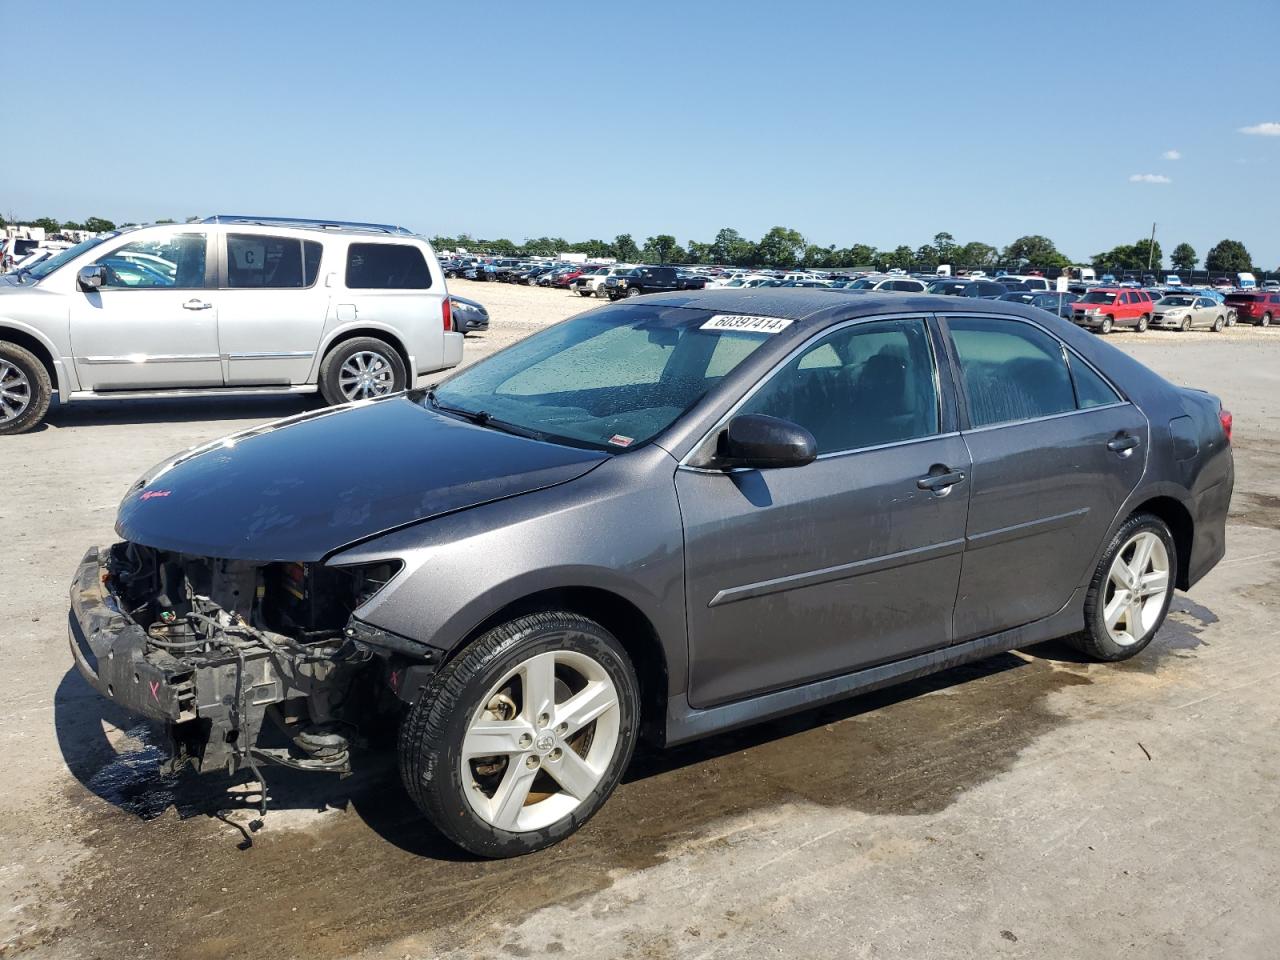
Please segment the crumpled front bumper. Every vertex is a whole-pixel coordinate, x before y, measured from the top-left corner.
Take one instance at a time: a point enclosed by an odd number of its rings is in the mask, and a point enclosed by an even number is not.
[[[70,589],[70,607],[68,619],[70,649],[79,671],[94,688],[129,712],[158,720],[175,723],[196,718],[193,670],[170,657],[149,655],[145,630],[121,611],[117,599],[110,589],[109,554],[96,547],[88,551],[78,567]]]

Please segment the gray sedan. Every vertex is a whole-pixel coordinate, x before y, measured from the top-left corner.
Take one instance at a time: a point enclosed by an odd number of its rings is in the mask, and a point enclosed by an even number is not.
[[[114,704],[167,726],[176,766],[260,777],[260,763],[344,773],[365,729],[398,718],[402,782],[429,822],[467,851],[499,858],[555,844],[585,824],[621,781],[639,737],[668,746],[840,699],[1060,636],[1093,660],[1121,661],[1142,651],[1161,627],[1175,589],[1188,590],[1221,559],[1232,485],[1231,416],[1212,395],[1176,386],[1060,317],[1013,303],[900,293],[765,288],[645,295],[569,318],[461,371],[436,387],[302,415],[185,452],[145,474],[123,499],[115,525],[122,542],[87,553],[71,585],[71,653],[84,676]]]
[[[1154,304],[1151,325],[1158,328],[1186,331],[1199,328],[1220,332],[1227,323],[1227,308],[1211,298],[1180,294],[1166,294]]]

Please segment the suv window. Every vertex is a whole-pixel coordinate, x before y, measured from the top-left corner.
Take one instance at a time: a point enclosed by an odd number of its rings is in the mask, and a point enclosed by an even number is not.
[[[1076,399],[1061,343],[1029,324],[992,318],[951,318],[948,324],[961,368],[972,427],[979,427],[1044,417],[1076,409]]]
[[[170,288],[175,289],[196,289],[205,287],[207,235],[201,231],[133,241],[102,256],[94,263],[107,268],[103,288],[126,289]]]
[[[431,275],[420,247],[408,244],[376,243],[352,243],[348,250],[346,273],[346,287],[353,289],[428,289],[431,285]]]
[[[228,234],[227,239],[226,287],[231,288],[300,288],[312,286],[316,280],[322,245],[317,241],[303,241],[297,238],[248,234]]]
[[[930,436],[939,432],[939,412],[932,356],[923,319],[901,319],[853,325],[824,337],[786,364],[739,411],[769,415],[802,425],[814,435],[819,455]]]

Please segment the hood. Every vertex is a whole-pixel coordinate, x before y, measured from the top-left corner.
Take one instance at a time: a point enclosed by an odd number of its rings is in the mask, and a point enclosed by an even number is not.
[[[160,549],[197,556],[244,560],[313,562],[363,539],[418,521],[574,480],[608,458],[608,454],[517,437],[450,417],[420,405],[421,392],[308,413],[259,427],[188,451],[154,468],[133,486],[119,507],[116,530],[124,539]]]

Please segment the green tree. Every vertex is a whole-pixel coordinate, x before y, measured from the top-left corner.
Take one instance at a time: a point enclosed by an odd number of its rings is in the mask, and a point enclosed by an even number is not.
[[[640,251],[630,233],[616,236],[613,243],[613,256],[618,260],[625,263],[634,262],[640,260]]]
[[[834,256],[836,252],[834,246],[825,248],[815,244],[807,244],[802,259],[803,266],[810,268],[824,268],[835,265]]]
[[[720,230],[709,246],[707,262],[721,264],[744,265],[750,262],[754,252],[754,245],[739,234],[735,229],[726,227]]]
[[[1252,271],[1252,264],[1251,257],[1242,243],[1236,240],[1224,239],[1212,247],[1205,258],[1205,265],[1208,270],[1215,272],[1229,273],[1248,272]]]
[[[1002,261],[1012,266],[1024,265],[1041,268],[1064,268],[1071,262],[1060,252],[1049,238],[1039,235],[1029,235],[1018,238],[1005,248],[1001,257]]]
[[[164,218],[154,221],[157,225],[169,224],[173,224],[176,222],[172,219],[168,218]]]
[[[1144,238],[1131,245],[1119,245],[1106,252],[1094,255],[1092,262],[1095,269],[1114,273],[1120,271],[1142,271],[1148,269],[1148,252],[1152,245],[1149,238]],[[1151,251],[1151,268],[1158,268],[1162,261],[1161,245],[1156,241]]]
[[[643,259],[648,262],[656,261],[661,264],[665,264],[669,262],[682,262],[684,258],[684,252],[673,235],[661,234],[653,237],[646,238],[642,254]]]
[[[586,254],[589,258],[603,258],[612,255],[612,247],[604,241],[596,239],[593,239],[572,244],[569,248],[571,252]]]
[[[687,262],[692,264],[711,263],[716,262],[708,255],[712,245],[696,241],[690,240],[687,245]]]
[[[924,244],[915,251],[914,258],[914,265],[923,270],[935,270],[938,265],[942,262],[938,249],[933,244]]]
[[[803,236],[793,229],[775,226],[766,234],[756,246],[754,262],[786,269],[797,265],[803,258],[807,245]]]
[[[1194,249],[1189,243],[1184,242],[1177,245],[1172,252],[1170,258],[1171,265],[1175,270],[1188,272],[1193,271],[1199,259]]]
[[[1160,269],[1163,261],[1162,251],[1159,241],[1153,241],[1149,238],[1145,238],[1134,243],[1134,255],[1137,265],[1132,269],[1147,270],[1149,264],[1151,269]]]
[[[957,247],[953,235],[948,232],[940,232],[935,235],[932,245],[937,254],[938,262],[944,264],[950,263],[954,257]]]
[[[875,247],[865,244],[854,244],[844,252],[839,262],[843,265],[855,267],[871,267],[878,261],[879,254]]]
[[[55,233],[59,231],[61,227],[60,221],[50,217],[43,217],[30,222],[30,226],[41,227],[48,233]]]
[[[65,231],[72,231],[85,230],[89,228],[85,224],[72,221],[66,221],[61,224],[60,230]]]
[[[901,245],[889,254],[882,254],[881,264],[886,268],[909,269],[913,266],[915,254],[909,246]]]
[[[957,250],[953,259],[954,265],[968,269],[987,269],[995,266],[998,258],[998,251],[994,246],[980,242],[968,242]]]

